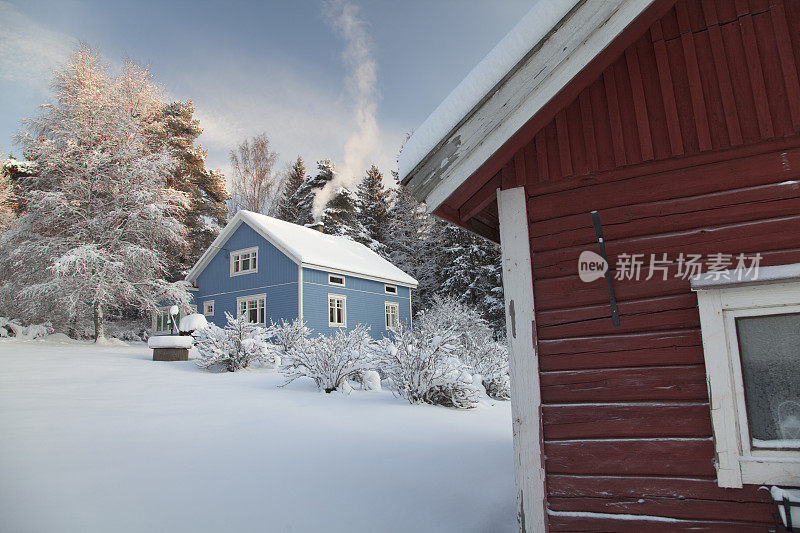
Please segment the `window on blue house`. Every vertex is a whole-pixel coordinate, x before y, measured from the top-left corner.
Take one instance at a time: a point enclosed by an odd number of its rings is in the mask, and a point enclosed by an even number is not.
[[[248,322],[258,324],[265,324],[265,305],[266,297],[263,295],[257,295],[241,297],[237,298],[237,303],[238,315],[246,317]]]
[[[235,276],[255,272],[257,272],[258,264],[258,248],[256,247],[231,252],[230,257],[230,275]]]
[[[345,280],[344,276],[335,275],[329,274],[328,281],[331,285],[345,286]]]
[[[394,302],[385,302],[385,327],[388,329],[396,329],[399,325],[399,304]]]
[[[204,315],[207,316],[214,316],[215,308],[214,310],[215,304],[214,300],[206,300],[203,305]]]
[[[329,326],[336,327],[346,327],[346,296],[328,294],[329,306]]]
[[[394,285],[390,285],[386,284],[385,287],[385,293],[388,294],[396,295],[397,293],[397,287]]]

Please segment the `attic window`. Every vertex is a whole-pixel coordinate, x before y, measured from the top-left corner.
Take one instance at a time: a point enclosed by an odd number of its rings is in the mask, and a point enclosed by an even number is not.
[[[249,273],[253,273],[258,271],[258,250],[257,246],[252,248],[244,249],[231,252],[230,257],[230,276],[236,276]]]
[[[344,276],[340,276],[334,275],[329,274],[328,282],[330,285],[345,286],[345,280]]]
[[[393,285],[385,285],[385,293],[388,294],[396,295],[397,293],[397,287]]]

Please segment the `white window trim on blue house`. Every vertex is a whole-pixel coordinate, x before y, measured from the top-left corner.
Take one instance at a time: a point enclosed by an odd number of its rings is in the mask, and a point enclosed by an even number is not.
[[[385,325],[386,329],[393,330],[399,328],[399,303],[395,302],[390,302],[386,301],[385,304]]]
[[[337,294],[328,294],[328,309],[329,327],[340,327],[347,328],[346,298],[346,296]],[[335,311],[341,308],[341,317],[337,317]],[[340,318],[340,320],[331,320],[332,315],[332,311],[334,311],[334,319]],[[341,306],[335,305],[334,302],[341,302]]]
[[[237,300],[237,316],[242,316],[243,314],[247,314],[249,322],[256,324],[266,324],[266,294],[257,294],[238,297]],[[256,310],[256,321],[251,321],[250,312]],[[242,304],[245,304],[244,309]],[[256,305],[250,305],[254,303]]]
[[[328,284],[338,286],[345,287],[346,285],[345,276],[337,274],[333,274],[329,273],[328,276]],[[338,281],[341,280],[341,282]]]
[[[214,316],[215,312],[215,301],[213,300],[208,300],[203,303],[203,312],[204,316]]]
[[[384,290],[386,294],[396,295],[398,294],[398,290],[396,285],[385,284],[384,286]]]
[[[258,246],[234,251],[230,252],[230,275],[231,277],[258,272]],[[241,268],[241,263],[245,260],[244,255],[247,255],[248,267],[247,269]]]

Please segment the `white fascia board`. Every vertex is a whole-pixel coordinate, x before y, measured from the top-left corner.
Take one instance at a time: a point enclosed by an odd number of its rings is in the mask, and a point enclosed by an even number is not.
[[[342,275],[356,277],[373,281],[397,285],[415,289],[418,285],[418,283],[413,284],[388,278],[372,276],[356,272],[333,268],[323,265],[308,263],[305,262],[300,264],[302,267]]]
[[[463,183],[473,174],[523,126],[533,117],[611,43],[651,4],[653,0],[624,0],[618,4],[614,2],[585,2],[571,12],[542,44],[541,48],[523,61],[516,71],[505,79],[431,152],[403,179],[412,191],[422,186],[426,176],[420,175],[427,165],[429,171],[437,168],[442,171],[435,186],[421,200],[425,202],[429,211],[435,210]],[[451,154],[440,154],[443,160],[438,164],[431,165],[438,152],[447,150],[457,138],[459,143]],[[502,113],[505,106],[512,107],[507,113]]]

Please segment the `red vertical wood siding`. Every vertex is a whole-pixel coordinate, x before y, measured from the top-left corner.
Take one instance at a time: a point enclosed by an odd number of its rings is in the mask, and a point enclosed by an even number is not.
[[[733,531],[766,531],[776,523],[768,494],[751,485],[739,490],[716,487],[714,452],[696,298],[686,281],[674,277],[674,263],[666,280],[614,281],[621,319],[620,327],[612,326],[605,282],[581,283],[576,272],[579,252],[597,248],[589,211],[600,211],[611,264],[623,253],[663,254],[674,260],[679,253],[762,253],[762,265],[800,262],[800,87],[797,74],[800,51],[800,2],[785,0],[680,0],[619,56],[611,59],[597,79],[575,79],[584,87],[516,152],[500,174],[480,186],[469,180],[448,200],[458,222],[496,240],[495,187],[527,186],[542,397],[550,531]],[[614,514],[641,515],[641,519],[614,519]]]

